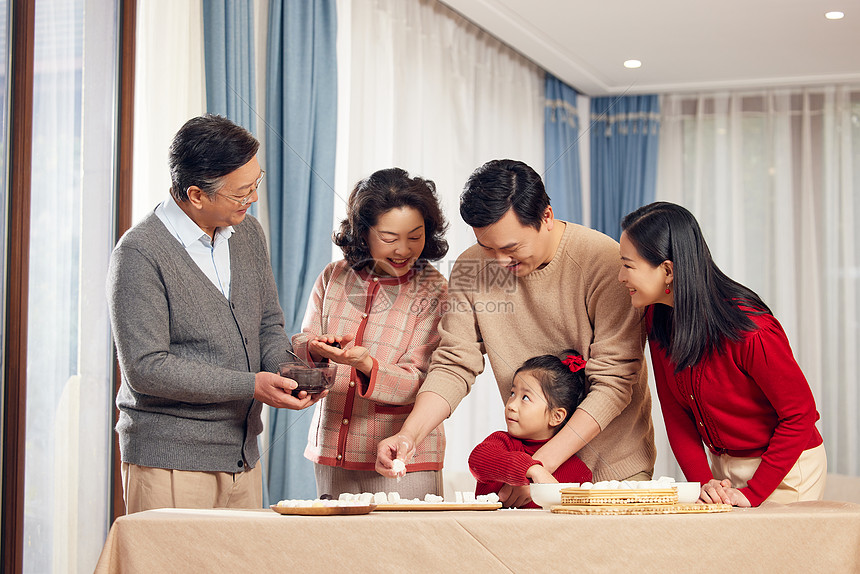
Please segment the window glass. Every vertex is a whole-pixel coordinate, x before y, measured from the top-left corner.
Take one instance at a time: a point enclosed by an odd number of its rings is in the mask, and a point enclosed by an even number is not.
[[[36,0],[35,9],[33,113],[29,281],[24,530],[24,572],[92,572],[107,534],[108,524],[111,429],[111,347],[104,286],[112,235],[116,110],[118,15],[116,2],[101,0]]]

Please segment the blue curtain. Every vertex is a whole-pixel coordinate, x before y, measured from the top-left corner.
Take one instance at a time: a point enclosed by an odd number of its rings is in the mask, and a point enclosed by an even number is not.
[[[592,227],[618,240],[620,236],[620,221],[626,214],[643,205],[654,201],[655,195],[658,147],[659,111],[659,98],[655,95],[600,97],[591,100],[591,185]]]
[[[206,81],[207,112],[226,117],[252,133],[256,133],[257,113],[255,106],[255,92],[253,3],[246,0],[207,0],[203,2],[204,36],[204,61]],[[256,217],[258,210],[255,202],[248,211]]]
[[[556,218],[576,223],[582,223],[582,209],[581,202],[582,190],[580,168],[579,133],[579,120],[576,106],[577,95],[574,89],[547,73],[545,83],[546,100],[545,109],[545,167],[544,182]]]
[[[244,0],[206,0],[203,5],[207,111],[227,117],[254,133],[256,128],[254,55],[253,3]]]
[[[253,4],[244,0],[205,0],[203,4],[204,44],[204,62],[206,81],[206,99],[208,112],[226,117],[252,133],[256,132],[254,53]],[[263,475],[263,507],[269,506],[268,489],[266,483],[267,477]],[[258,210],[256,203],[248,209],[252,215],[257,216]]]
[[[314,280],[331,259],[331,245],[336,138],[337,93],[336,52],[336,0],[269,0],[266,133],[270,237],[272,265],[289,334],[298,332]],[[270,427],[269,490],[271,500],[290,498],[314,498],[316,493],[312,464],[302,457],[313,410],[295,411],[271,409]]]

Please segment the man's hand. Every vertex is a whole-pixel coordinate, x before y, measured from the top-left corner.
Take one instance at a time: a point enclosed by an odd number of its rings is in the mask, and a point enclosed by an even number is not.
[[[526,473],[526,477],[530,479],[532,483],[558,483],[558,481],[549,471],[539,464],[530,466]]]
[[[404,422],[399,433],[381,441],[378,445],[375,469],[380,475],[396,479],[397,474],[393,468],[393,459],[401,459],[404,463],[414,457],[416,446],[423,440],[451,414],[449,403],[441,396],[433,392],[419,393],[411,413]]]
[[[400,476],[394,468],[394,460],[399,459],[406,463],[414,455],[415,449],[415,443],[413,439],[403,434],[399,434],[394,436],[386,438],[379,443],[377,453],[377,460],[375,465],[375,469],[380,475],[391,478],[396,478]]]
[[[301,391],[298,397],[291,396],[291,391],[297,387],[297,383],[291,379],[285,378],[273,373],[265,372],[260,372],[255,374],[255,386],[254,399],[276,408],[285,408],[295,410],[300,410],[312,405],[328,394],[328,390],[315,395],[308,395],[306,391]]]

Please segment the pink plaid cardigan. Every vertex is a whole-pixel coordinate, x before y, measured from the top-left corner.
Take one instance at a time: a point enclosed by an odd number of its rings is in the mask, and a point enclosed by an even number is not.
[[[294,352],[306,358],[308,336],[327,334],[356,336],[354,341],[345,346],[358,345],[368,348],[374,363],[369,377],[345,365],[338,365],[336,381],[328,396],[316,405],[304,456],[315,463],[355,470],[374,470],[378,442],[398,432],[410,412],[428,369],[430,357],[440,338],[436,328],[447,304],[447,280],[430,264],[414,268],[402,278],[375,276],[364,270],[355,271],[342,259],[327,266],[316,281],[306,311],[301,332],[292,337]],[[417,447],[415,456],[407,466],[408,471],[438,470],[442,468],[445,448],[444,430],[441,424]]]

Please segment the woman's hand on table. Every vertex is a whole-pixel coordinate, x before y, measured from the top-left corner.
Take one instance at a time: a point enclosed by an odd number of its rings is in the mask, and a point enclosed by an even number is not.
[[[378,445],[375,469],[380,475],[391,478],[396,478],[403,475],[398,473],[394,467],[394,459],[400,459],[405,464],[415,454],[415,441],[410,437],[404,434],[399,434],[382,440]]]
[[[370,374],[374,364],[367,348],[355,345],[347,349],[335,347],[332,343],[337,343],[342,347],[354,339],[353,335],[338,336],[334,335],[324,335],[316,337],[308,342],[308,351],[314,361],[318,361],[322,358],[353,367],[365,374]]]
[[[519,508],[529,503],[531,499],[529,486],[504,484],[501,488],[498,494],[500,500],[505,508]]]
[[[751,504],[744,494],[738,489],[732,487],[732,483],[727,479],[720,480],[712,479],[702,486],[700,496],[701,501],[709,504],[722,503],[740,507],[751,507]]]

